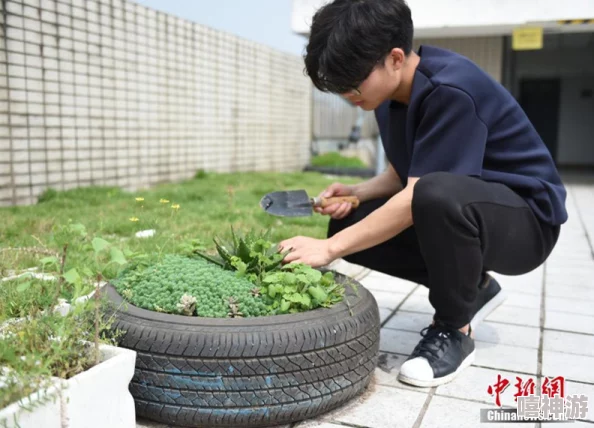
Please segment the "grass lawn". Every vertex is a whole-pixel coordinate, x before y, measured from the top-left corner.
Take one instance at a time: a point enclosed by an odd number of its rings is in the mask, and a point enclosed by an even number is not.
[[[11,250],[6,248],[32,247],[60,254],[64,243],[60,238],[60,229],[69,224],[83,224],[89,237],[99,237],[129,252],[170,254],[191,240],[198,240],[208,249],[212,248],[212,236],[229,237],[230,226],[239,231],[271,229],[271,240],[276,241],[296,235],[304,235],[321,238],[325,236],[328,218],[317,214],[311,217],[291,218],[275,217],[265,213],[258,204],[262,196],[272,191],[281,190],[304,189],[313,197],[335,180],[316,173],[252,173],[212,174],[208,173],[181,183],[161,185],[148,190],[129,193],[116,188],[96,187],[75,189],[63,192],[47,191],[37,205],[0,208],[0,277],[11,271],[40,266],[42,254]],[[63,272],[73,268],[80,270],[92,262],[92,252],[83,251],[71,241]],[[157,229],[156,236],[147,239],[135,238],[135,232],[147,229]],[[361,179],[340,177],[341,182],[354,183]],[[107,277],[115,275],[117,270],[106,272]],[[178,210],[171,207],[179,204]]]
[[[81,338],[99,340],[99,332],[108,327],[101,324],[99,297],[82,305],[76,304],[67,316],[56,315],[50,309],[87,295],[103,280],[111,280],[127,269],[133,283],[141,269],[154,267],[160,261],[171,259],[168,254],[194,254],[195,250],[214,252],[214,237],[229,238],[232,226],[238,235],[251,231],[270,231],[268,239],[274,242],[299,234],[322,238],[326,232],[328,217],[319,215],[297,218],[279,218],[265,213],[258,204],[266,193],[279,190],[305,189],[310,196],[317,195],[334,180],[317,173],[240,173],[234,174],[197,174],[195,178],[181,183],[159,185],[148,190],[130,193],[115,187],[99,187],[81,188],[63,192],[47,190],[36,205],[0,208],[0,366],[12,367],[14,376],[0,386],[0,408],[37,389],[38,381],[54,376],[65,378],[85,370],[94,360],[83,351]],[[311,279],[304,267],[301,281],[309,281],[310,289],[299,291],[298,285],[283,283],[283,278],[297,277],[300,273],[277,272],[278,280],[267,302],[259,298],[247,279],[239,279],[230,271],[224,282],[211,281],[217,288],[200,287],[200,276],[210,274],[197,270],[188,271],[192,265],[183,262],[168,269],[161,264],[138,281],[141,285],[124,289],[140,308],[177,313],[180,304],[186,305],[187,315],[226,317],[236,310],[238,315],[257,316],[273,313],[295,311],[305,306],[328,304],[341,297],[340,289],[322,278]],[[137,238],[136,232],[154,228],[157,234],[148,238]],[[36,272],[15,278],[8,277],[34,267]],[[181,295],[190,281],[195,295]],[[177,277],[185,275],[189,282],[181,284]],[[342,180],[350,184],[359,180],[353,178]]]
[[[366,168],[367,166],[361,159],[355,156],[345,156],[337,152],[329,152],[320,155],[314,156],[311,160],[311,165],[318,167],[327,167],[350,168]]]

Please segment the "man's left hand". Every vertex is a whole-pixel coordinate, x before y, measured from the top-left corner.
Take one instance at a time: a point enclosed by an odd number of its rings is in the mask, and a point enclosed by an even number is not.
[[[297,262],[307,264],[313,267],[319,267],[324,266],[330,263],[335,259],[330,250],[329,239],[322,240],[303,236],[297,236],[283,241],[279,243],[278,247],[281,252],[291,249],[283,261],[286,263]]]

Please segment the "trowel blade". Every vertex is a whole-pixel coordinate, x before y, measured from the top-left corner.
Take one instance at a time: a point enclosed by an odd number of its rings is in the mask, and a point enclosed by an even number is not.
[[[260,206],[268,213],[275,216],[292,217],[311,216],[313,213],[312,204],[305,190],[293,190],[291,191],[279,191],[270,193],[264,196],[260,202]]]

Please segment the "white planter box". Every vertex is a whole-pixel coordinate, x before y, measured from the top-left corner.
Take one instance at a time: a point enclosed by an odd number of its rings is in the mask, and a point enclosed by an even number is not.
[[[14,403],[0,411],[0,426],[4,423],[10,428],[64,428],[136,428],[134,400],[127,388],[133,376],[136,357],[136,352],[127,349],[105,345],[101,345],[102,362],[96,366],[67,380],[56,379],[54,385],[41,395],[45,402],[31,411],[24,409],[20,403]],[[36,392],[21,401],[24,405],[37,400],[41,394]],[[16,416],[18,424],[14,420]]]

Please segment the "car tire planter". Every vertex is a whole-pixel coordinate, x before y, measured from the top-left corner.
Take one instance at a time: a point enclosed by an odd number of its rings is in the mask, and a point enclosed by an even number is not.
[[[377,304],[370,292],[359,285],[356,292],[348,285],[345,294],[348,304],[344,301],[330,308],[321,308],[297,314],[228,319],[192,317],[152,312],[125,303],[113,286],[109,285],[103,290],[118,309],[113,328],[122,331],[119,346],[137,351],[136,369],[130,387],[136,406],[137,415],[162,423],[190,427],[260,427],[280,425],[315,417],[344,404],[359,394],[368,386],[376,366],[379,348],[380,322]],[[346,277],[335,272],[336,281],[345,281]]]

